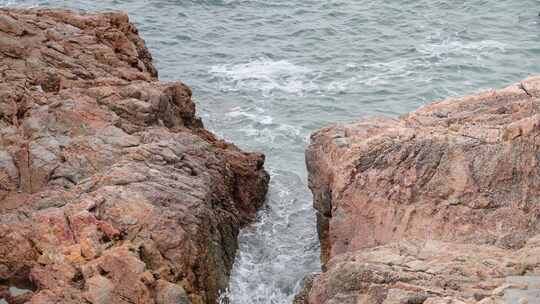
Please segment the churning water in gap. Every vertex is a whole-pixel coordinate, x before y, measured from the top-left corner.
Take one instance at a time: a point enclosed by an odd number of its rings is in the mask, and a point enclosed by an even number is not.
[[[227,296],[231,304],[290,304],[304,274],[320,270],[318,241],[311,195],[307,187],[304,153],[311,132],[332,122],[350,121],[369,115],[398,115],[414,109],[430,101],[510,84],[532,74],[540,74],[540,39],[539,0],[458,0],[454,1],[426,0],[385,1],[381,0],[82,0],[0,0],[0,5],[62,7],[87,10],[123,10],[129,13],[152,52],[162,80],[182,80],[193,88],[198,110],[208,128],[245,149],[263,151],[267,157],[266,167],[272,176],[266,207],[259,212],[258,221],[243,230]]]

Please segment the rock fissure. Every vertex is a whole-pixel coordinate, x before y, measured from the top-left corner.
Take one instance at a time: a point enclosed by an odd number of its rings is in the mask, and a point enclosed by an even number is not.
[[[524,83],[520,83],[519,85],[520,89],[522,89],[529,97],[533,98],[533,96],[527,89],[523,84]]]

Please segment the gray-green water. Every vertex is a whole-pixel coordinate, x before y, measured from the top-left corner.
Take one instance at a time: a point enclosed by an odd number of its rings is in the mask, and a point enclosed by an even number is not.
[[[181,80],[193,87],[199,112],[210,129],[246,149],[263,151],[267,156],[267,167],[273,176],[266,208],[260,212],[260,221],[243,230],[240,239],[241,243],[231,281],[229,296],[232,304],[289,303],[300,279],[307,273],[319,270],[318,243],[310,193],[307,187],[303,153],[311,132],[332,122],[352,120],[369,115],[397,115],[414,109],[432,100],[470,93],[515,82],[531,74],[540,74],[540,2],[532,0],[471,0],[467,1],[407,0],[398,1],[338,0],[113,0],[89,1],[31,0],[3,1],[4,5],[33,5],[94,10],[123,10],[129,12],[152,52],[162,80]]]

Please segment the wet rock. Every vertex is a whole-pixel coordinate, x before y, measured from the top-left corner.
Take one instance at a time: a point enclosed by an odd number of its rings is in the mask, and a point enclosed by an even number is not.
[[[220,290],[226,287],[235,254],[239,229],[253,219],[265,196],[268,181],[263,154],[242,152],[233,145],[218,139],[204,128],[196,113],[191,90],[180,82],[160,83],[149,52],[124,13],[84,14],[61,10],[0,8],[0,297],[11,303],[214,303]],[[16,299],[8,292],[11,287],[30,290]]]
[[[314,195],[314,204],[318,212],[318,225],[322,248],[323,273],[316,278],[305,303],[478,303],[501,303],[507,292],[504,279],[509,276],[538,275],[538,268],[529,260],[539,249],[537,241],[540,224],[538,217],[540,209],[536,199],[540,193],[540,162],[539,156],[540,110],[539,78],[530,78],[518,84],[500,90],[434,103],[396,119],[379,117],[348,124],[333,125],[314,133],[306,155],[310,187]]]
[[[157,288],[156,304],[189,304],[189,301],[187,297],[186,293],[182,287],[163,280],[158,280],[156,290]]]
[[[316,277],[316,274],[310,274],[312,275],[307,275],[303,280],[301,285],[301,289],[299,293],[295,295],[293,302],[293,304],[299,304],[308,303],[308,297],[313,285],[313,282]]]

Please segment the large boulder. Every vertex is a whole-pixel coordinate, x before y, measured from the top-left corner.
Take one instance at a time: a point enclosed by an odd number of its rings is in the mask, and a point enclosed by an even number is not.
[[[236,249],[239,228],[254,218],[257,208],[263,203],[269,178],[263,167],[264,156],[257,153],[247,153],[207,132],[196,115],[190,88],[179,82],[167,83],[159,82],[150,54],[125,13],[87,14],[61,10],[35,9],[0,9],[0,297],[11,303],[29,302],[33,304],[56,303],[215,303],[220,290],[226,288]]]
[[[321,258],[325,272],[316,279],[304,303],[437,303],[433,297],[448,297],[442,303],[472,303],[485,297],[485,289],[476,299],[469,285],[492,279],[504,280],[508,276],[537,273],[536,263],[520,270],[521,256],[537,250],[537,241],[530,242],[540,231],[540,78],[531,78],[504,89],[435,103],[395,119],[380,117],[347,124],[333,125],[314,133],[306,155],[310,185],[318,215],[318,225],[322,248]],[[393,300],[392,287],[399,282],[410,284],[406,289],[423,291],[423,296],[410,300]],[[430,273],[443,279],[422,279],[413,267],[408,268],[409,258],[419,260],[418,264],[435,270]],[[509,259],[508,269],[498,269],[492,264],[488,276],[480,261],[490,259],[502,263]],[[400,248],[403,242],[414,244],[413,254]],[[465,265],[458,262],[447,263],[451,260],[475,261]],[[345,298],[334,297],[347,289]],[[453,270],[461,276],[453,281]],[[424,291],[442,289],[432,293]],[[444,279],[452,282],[449,286]]]

